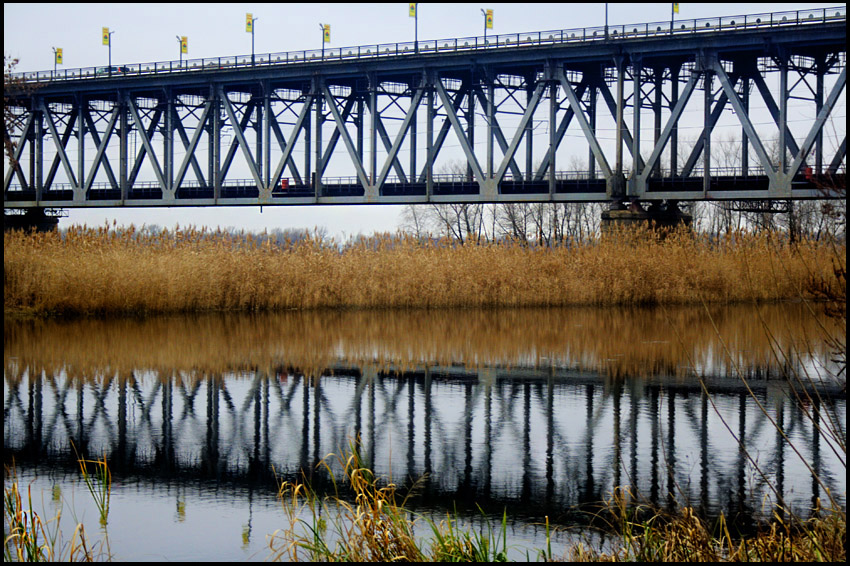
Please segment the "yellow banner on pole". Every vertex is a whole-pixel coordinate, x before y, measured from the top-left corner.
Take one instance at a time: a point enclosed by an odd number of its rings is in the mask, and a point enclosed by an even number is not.
[[[679,3],[673,3],[673,12],[677,14],[679,13]]]
[[[109,28],[103,26],[102,31],[102,44],[105,45],[109,45],[110,43],[110,37]]]
[[[186,54],[188,53],[188,40],[187,36],[181,36],[181,53]]]
[[[493,29],[493,11],[492,9],[488,9],[487,11],[486,9],[486,28],[489,29]]]
[[[58,64],[63,64],[63,49],[61,48],[56,48],[55,51],[55,63]]]
[[[416,17],[416,13],[417,3],[409,3],[409,17]]]
[[[251,13],[246,13],[246,32],[251,33],[253,32],[253,18]]]
[[[325,24],[324,26],[323,37],[323,42],[325,43],[329,43],[331,42],[330,29],[331,26],[329,24]]]

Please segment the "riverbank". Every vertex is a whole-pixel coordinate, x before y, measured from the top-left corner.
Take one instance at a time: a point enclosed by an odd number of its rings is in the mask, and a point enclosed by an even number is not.
[[[648,230],[609,235],[581,245],[531,246],[511,242],[459,244],[448,240],[419,241],[404,235],[375,236],[344,244],[310,239],[281,244],[263,236],[185,229],[154,234],[133,229],[117,230],[73,227],[63,233],[24,234],[20,232],[4,233],[4,311],[28,316],[272,310],[326,308],[418,308],[598,305],[636,305],[765,302],[806,297],[806,288],[811,280],[830,281],[835,262],[846,264],[846,246],[823,241],[804,241],[791,245],[769,234],[737,233],[714,240],[684,231],[661,239]]]

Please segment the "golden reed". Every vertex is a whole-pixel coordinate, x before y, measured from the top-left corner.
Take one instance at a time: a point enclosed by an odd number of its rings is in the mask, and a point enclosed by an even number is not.
[[[25,234],[16,232],[4,233],[4,305],[6,312],[19,310],[35,314],[87,314],[342,308],[418,308],[593,305],[635,305],[754,302],[799,298],[806,281],[813,277],[829,278],[834,260],[845,261],[845,247],[811,240],[788,246],[769,234],[737,233],[714,241],[684,231],[660,239],[648,230],[607,235],[584,245],[547,248],[509,243],[460,245],[448,240],[423,243],[404,235],[379,235],[345,246],[308,239],[284,247],[254,235],[238,235],[187,228],[153,235],[130,229],[72,227],[64,233]]]

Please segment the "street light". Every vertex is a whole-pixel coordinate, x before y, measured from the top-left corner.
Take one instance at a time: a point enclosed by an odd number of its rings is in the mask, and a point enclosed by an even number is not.
[[[330,42],[330,25],[326,25],[319,23],[320,28],[322,31],[322,60],[324,60],[324,44]]]
[[[102,43],[108,46],[109,50],[108,69],[108,76],[112,77],[111,76],[112,72],[111,57],[111,35],[115,33],[115,31],[109,31],[109,28],[104,27],[102,30]]]
[[[252,63],[252,67],[255,63],[255,54],[254,31],[254,23],[260,18],[255,17],[250,13],[246,13],[246,31],[251,33],[252,37],[252,57],[251,59]]]
[[[486,34],[488,28],[491,29],[493,28],[493,9],[486,9],[488,10],[481,9],[481,12],[484,17],[484,46],[487,46]]]

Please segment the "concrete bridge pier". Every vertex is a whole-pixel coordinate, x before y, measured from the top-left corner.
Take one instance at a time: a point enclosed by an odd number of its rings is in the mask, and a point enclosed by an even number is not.
[[[11,214],[7,212],[4,213],[4,231],[15,230],[19,230],[45,232],[57,229],[59,221],[59,216],[47,214],[44,208],[28,208],[24,214]]]
[[[601,212],[601,228],[604,233],[615,227],[637,226],[649,223],[657,229],[672,229],[681,225],[690,226],[692,221],[692,216],[680,210],[677,201],[651,201],[646,209],[638,200],[633,200],[627,205],[622,201],[615,202],[609,210]]]

